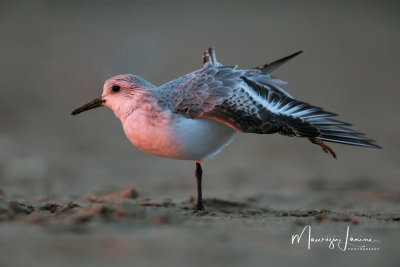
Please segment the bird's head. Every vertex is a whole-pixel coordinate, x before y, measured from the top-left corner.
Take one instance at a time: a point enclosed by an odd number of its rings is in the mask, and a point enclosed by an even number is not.
[[[113,110],[117,117],[121,119],[135,110],[142,101],[149,89],[153,88],[155,86],[136,75],[128,74],[120,75],[109,78],[104,84],[103,88],[103,92],[101,96],[74,110],[69,114],[74,116],[82,112],[98,107],[105,106]]]

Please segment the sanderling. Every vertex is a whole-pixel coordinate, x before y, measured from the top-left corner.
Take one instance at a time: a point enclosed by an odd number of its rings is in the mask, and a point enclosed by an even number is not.
[[[277,133],[293,137],[305,137],[336,158],[336,153],[322,141],[374,148],[380,148],[372,140],[368,139],[361,133],[345,127],[351,125],[331,118],[337,114],[325,111],[323,109],[295,99],[280,87],[286,83],[270,75],[271,72],[292,58],[298,55],[301,51],[267,64],[250,69],[240,69],[236,66],[224,66],[217,61],[213,49],[209,48],[203,55],[203,64],[202,68],[171,81],[158,87],[136,75],[130,74],[118,75],[107,80],[104,85],[102,96],[72,111],[70,115],[76,115],[87,110],[103,106],[109,107],[122,122],[124,131],[130,142],[140,150],[154,155],[176,159],[195,161],[195,174],[197,181],[197,203],[195,211],[204,210],[201,187],[202,175],[201,162],[218,154],[232,139],[236,132],[267,134]]]

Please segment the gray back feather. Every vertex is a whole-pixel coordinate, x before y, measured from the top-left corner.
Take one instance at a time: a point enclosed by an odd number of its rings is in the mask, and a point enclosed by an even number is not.
[[[241,82],[240,76],[242,76],[243,72],[230,67],[217,67],[207,62],[203,68],[161,86],[158,90],[167,94],[168,103],[161,103],[161,104],[169,107],[174,112],[184,114],[192,118],[200,117],[205,113],[210,112],[215,106],[220,104],[226,99],[230,97],[235,87]]]

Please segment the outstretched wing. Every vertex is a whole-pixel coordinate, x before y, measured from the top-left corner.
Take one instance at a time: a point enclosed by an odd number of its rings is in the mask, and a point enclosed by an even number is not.
[[[345,127],[351,125],[344,122],[332,119],[336,114],[326,111],[319,107],[313,106],[307,103],[299,101],[270,89],[274,84],[267,85],[258,83],[253,80],[249,77],[242,76],[243,82],[240,87],[234,90],[234,94],[220,105],[216,106],[212,111],[203,116],[223,122],[240,131],[264,134],[278,133],[284,135],[290,136],[314,138],[320,140],[351,145],[370,147],[379,147],[373,141],[367,138],[361,133]]]
[[[174,112],[184,114],[191,118],[207,118],[219,121],[241,132],[265,134],[277,133],[288,136],[305,137],[326,141],[358,146],[373,147],[378,147],[372,140],[368,139],[361,133],[345,127],[351,124],[332,119],[336,114],[325,111],[321,108],[294,99],[279,86],[285,83],[272,77],[268,73],[272,70],[267,67],[280,65],[292,57],[292,55],[274,63],[256,69],[246,70],[240,70],[235,67],[216,66],[209,62],[201,69],[185,76],[175,85],[173,107]]]

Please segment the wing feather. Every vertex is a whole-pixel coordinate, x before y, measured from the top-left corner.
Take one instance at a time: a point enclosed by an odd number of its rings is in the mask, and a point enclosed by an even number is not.
[[[268,73],[284,63],[296,54],[256,69],[246,70],[241,70],[234,67],[222,66],[216,60],[215,55],[211,49],[206,57],[207,61],[203,68],[180,78],[165,86],[174,88],[169,96],[171,108],[175,113],[180,113],[194,119],[199,118],[207,118],[219,121],[241,132],[264,134],[278,133],[286,136],[307,137],[311,140],[319,140],[357,146],[378,147],[373,140],[366,138],[364,134],[345,127],[352,124],[332,119],[337,114],[323,110],[323,109],[295,99],[289,94],[279,87],[283,82],[276,78],[272,78]]]

